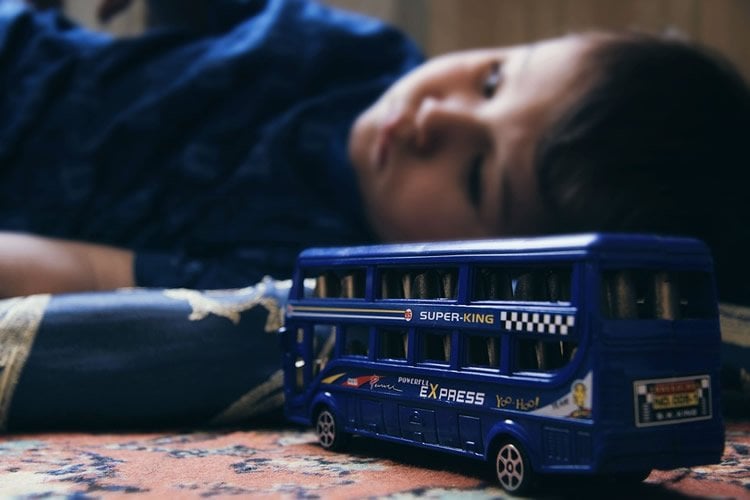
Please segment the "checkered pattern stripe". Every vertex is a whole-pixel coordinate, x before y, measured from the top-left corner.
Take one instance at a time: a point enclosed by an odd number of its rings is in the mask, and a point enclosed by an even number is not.
[[[505,329],[513,331],[536,333],[541,333],[567,335],[573,328],[575,323],[575,319],[574,315],[523,312],[516,312],[502,311],[500,314],[501,321]]]

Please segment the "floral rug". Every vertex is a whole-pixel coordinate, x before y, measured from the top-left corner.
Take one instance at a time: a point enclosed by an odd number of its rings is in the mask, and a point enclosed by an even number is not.
[[[0,442],[0,498],[189,498],[257,496],[276,498],[501,498],[505,496],[480,462],[441,454],[423,452],[367,439],[355,439],[347,453],[335,453],[322,450],[309,430],[268,427],[254,430],[231,430],[175,433],[107,434],[69,433],[3,436]],[[627,491],[584,479],[558,481],[541,489],[540,494],[548,498],[597,498],[604,494],[609,498],[750,498],[750,423],[731,423],[727,430],[727,444],[722,463],[713,466],[653,472],[646,482]]]

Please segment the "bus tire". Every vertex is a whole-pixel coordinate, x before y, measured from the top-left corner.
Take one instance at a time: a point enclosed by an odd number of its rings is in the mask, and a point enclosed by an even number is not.
[[[316,413],[315,422],[315,430],[319,443],[324,449],[336,451],[344,448],[348,441],[348,435],[344,433],[334,413],[327,407],[323,407]]]
[[[515,441],[508,440],[501,442],[497,449],[495,464],[495,473],[498,481],[503,489],[509,493],[516,495],[522,495],[527,493],[531,490],[534,479],[534,474],[527,457],[521,446]]]

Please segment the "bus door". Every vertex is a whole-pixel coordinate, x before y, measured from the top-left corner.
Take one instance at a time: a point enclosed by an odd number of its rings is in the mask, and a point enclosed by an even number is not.
[[[402,437],[411,441],[434,444],[438,442],[437,435],[435,414],[434,410],[415,407],[408,404],[408,406],[399,406],[399,421]]]
[[[301,326],[292,326],[290,325],[283,334],[284,365],[286,410],[289,416],[303,417],[305,413],[304,400],[302,397],[305,388],[309,383],[310,375],[306,374],[305,347],[304,339],[305,337],[305,328]]]
[[[307,410],[306,403],[310,396],[309,390],[313,381],[325,367],[334,354],[337,326],[327,324],[305,325],[292,325],[285,333],[285,384],[287,403],[287,410],[291,415],[304,416]]]

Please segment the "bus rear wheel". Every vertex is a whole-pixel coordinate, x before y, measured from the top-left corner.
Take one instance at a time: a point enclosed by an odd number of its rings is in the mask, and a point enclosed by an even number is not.
[[[502,488],[509,493],[520,495],[526,493],[530,490],[533,480],[533,472],[526,456],[521,447],[516,442],[508,441],[500,445],[497,452],[495,471],[499,482]]]
[[[328,408],[324,406],[317,414],[315,420],[315,430],[319,443],[324,449],[331,450],[339,450],[345,447],[348,440],[346,435],[340,428],[338,420],[332,411]]]

